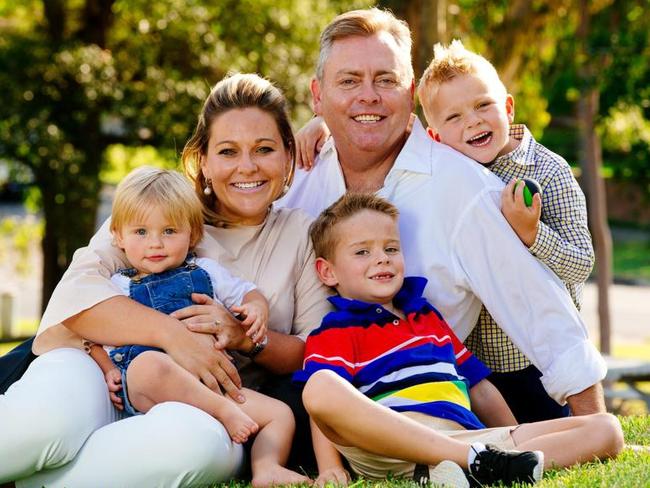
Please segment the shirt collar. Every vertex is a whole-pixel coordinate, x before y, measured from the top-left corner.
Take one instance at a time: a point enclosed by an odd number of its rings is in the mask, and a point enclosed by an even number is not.
[[[403,147],[397,157],[394,164],[389,173],[396,171],[401,171],[421,173],[430,175],[432,172],[432,166],[431,161],[433,152],[432,148],[434,141],[427,135],[426,131],[417,116],[412,113],[409,125],[411,130],[409,135]],[[333,137],[329,137],[322,147],[319,157],[324,161],[333,158],[340,164],[336,150]]]
[[[330,135],[325,142],[322,147],[318,158],[323,158],[323,159],[337,156],[336,147],[335,149],[334,141],[333,137]]]
[[[418,117],[412,114],[410,123],[409,124],[411,128],[410,133],[403,147],[398,155],[392,168],[391,172],[398,170],[420,173],[432,175],[432,166],[431,162],[432,158],[434,141],[428,135]]]
[[[499,157],[495,160],[494,164],[505,162],[506,163],[514,163],[526,166],[535,164],[533,147],[536,142],[529,130],[524,124],[514,124],[510,126],[509,133],[510,136],[520,141],[519,145],[512,151]]]
[[[427,279],[422,277],[405,277],[402,287],[393,300],[394,305],[406,314],[419,311],[427,304],[426,299],[422,296],[427,283]],[[366,311],[374,310],[378,308],[385,309],[381,304],[365,302],[358,300],[345,298],[337,295],[327,298],[334,306],[337,310],[359,313]]]

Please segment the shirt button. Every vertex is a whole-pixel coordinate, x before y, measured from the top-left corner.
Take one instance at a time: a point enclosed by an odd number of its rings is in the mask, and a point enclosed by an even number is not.
[[[399,325],[399,319],[398,321],[397,319],[393,321],[394,326],[395,325]]]
[[[118,353],[113,356],[113,360],[117,362],[121,362],[123,358],[123,355],[119,353]]]
[[[382,309],[381,308],[377,308],[376,311],[378,313],[382,313]]]

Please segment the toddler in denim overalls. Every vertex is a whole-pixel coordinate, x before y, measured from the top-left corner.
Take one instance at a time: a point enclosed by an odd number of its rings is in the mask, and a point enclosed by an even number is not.
[[[210,300],[201,302],[202,312],[188,317],[212,317],[211,299],[218,301],[231,311],[243,316],[241,324],[253,350],[260,352],[266,343],[268,304],[253,284],[235,277],[215,261],[207,258],[195,258],[191,250],[203,235],[202,204],[187,180],[180,173],[148,167],[142,167],[133,171],[118,185],[113,203],[111,230],[117,246],[124,250],[131,267],[114,274],[111,280],[122,293],[144,305],[166,314],[194,305],[192,293],[206,295]],[[192,405],[213,416],[223,424],[234,442],[241,443],[257,433],[251,453],[254,476],[270,476],[280,484],[308,479],[283,467],[285,455],[290,449],[295,423],[290,408],[282,402],[245,388],[241,389],[246,401],[242,405],[210,389],[160,349],[146,345],[124,345],[116,347],[89,344],[89,352],[104,372],[111,400],[117,408],[131,415],[145,413],[160,402],[177,401]]]
[[[253,284],[233,277],[227,270],[214,261],[206,258],[196,258],[191,252],[180,267],[138,278],[138,270],[134,268],[122,269],[110,279],[126,295],[140,303],[166,314],[170,314],[175,311],[193,305],[191,298],[192,293],[199,293],[215,298],[228,308],[239,306],[246,293],[255,289]],[[155,347],[139,345],[127,345],[118,347],[104,346],[114,364],[121,373],[122,389],[116,395],[122,400],[125,412],[133,416],[140,413],[130,403],[128,397],[128,384],[126,380],[126,371],[131,362],[143,352],[150,350],[162,351]],[[217,288],[221,293],[215,293]]]

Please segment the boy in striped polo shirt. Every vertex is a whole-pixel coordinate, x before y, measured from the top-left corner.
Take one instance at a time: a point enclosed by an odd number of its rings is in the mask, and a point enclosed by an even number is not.
[[[319,482],[346,480],[338,452],[345,457],[354,471],[369,478],[380,479],[389,474],[409,477],[419,473],[418,465],[435,481],[465,487],[468,483],[458,466],[468,471],[470,481],[477,484],[535,482],[541,478],[544,459],[557,467],[616,455],[623,446],[622,430],[616,418],[608,414],[566,418],[518,426],[502,396],[486,378],[490,371],[466,349],[440,315],[422,296],[426,283],[425,278],[405,278],[397,221],[398,211],[391,203],[374,195],[348,193],[323,212],[310,228],[316,256],[316,268],[321,281],[337,290],[338,296],[329,298],[335,308],[309,336],[306,343],[303,369],[293,378],[305,384],[303,400],[313,422],[314,447],[320,472]],[[448,459],[443,473],[425,469]]]

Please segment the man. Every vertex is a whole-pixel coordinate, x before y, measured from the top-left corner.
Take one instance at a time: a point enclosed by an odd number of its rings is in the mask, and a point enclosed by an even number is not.
[[[424,275],[430,281],[425,295],[441,312],[461,339],[466,338],[477,319],[482,302],[516,345],[543,374],[541,380],[549,395],[562,404],[566,401],[575,415],[605,411],[599,382],[607,370],[600,355],[588,339],[586,329],[562,284],[555,275],[536,261],[513,232],[500,211],[500,196],[503,185],[497,178],[458,153],[429,139],[419,121],[410,115],[413,109],[414,78],[410,60],[411,41],[408,27],[388,13],[377,9],[346,12],[335,19],[323,32],[316,77],[311,84],[315,112],[323,117],[333,136],[319,154],[319,160],[310,173],[299,173],[282,205],[303,208],[314,216],[347,191],[372,191],[392,201],[400,210],[404,253],[408,262],[407,275]]]

